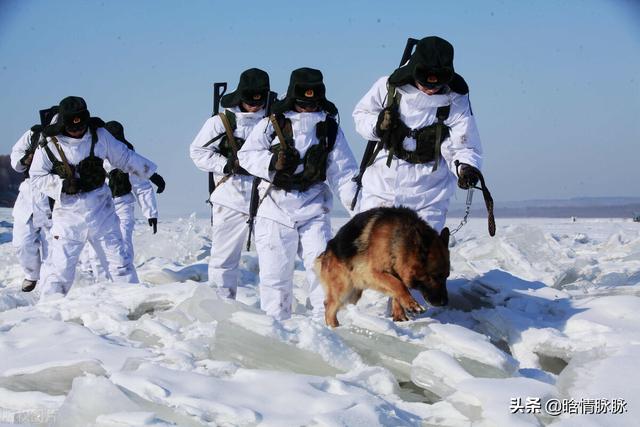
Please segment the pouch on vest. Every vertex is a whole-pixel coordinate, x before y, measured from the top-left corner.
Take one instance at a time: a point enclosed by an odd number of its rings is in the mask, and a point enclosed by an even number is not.
[[[326,173],[328,156],[335,144],[338,126],[336,121],[329,116],[326,121],[320,122],[316,125],[316,132],[319,142],[311,146],[306,152],[301,162],[303,166],[302,172],[294,175],[277,173],[274,179],[274,185],[287,191],[294,190],[305,191],[315,184],[326,180]],[[271,147],[271,151],[277,154],[280,149],[280,143]],[[293,148],[293,140],[289,146]]]
[[[68,174],[63,162],[59,161],[56,160],[53,164],[52,170],[53,174],[57,175],[64,180],[64,179],[71,178],[75,173],[75,166],[73,165],[69,165],[70,169],[71,169],[72,173],[71,175]]]
[[[90,156],[79,162],[76,169],[79,175],[80,183],[80,187],[83,192],[88,192],[96,189],[102,186],[105,182],[106,176],[106,172],[103,166],[103,161],[101,158],[94,156]]]
[[[132,190],[132,186],[128,174],[119,169],[114,169],[109,172],[109,185],[112,195],[114,198],[123,196],[130,193]]]
[[[312,146],[308,149],[303,159],[304,170],[303,171],[303,179],[313,183],[327,180],[326,179],[327,160],[329,154],[334,147],[338,128],[337,122],[332,117],[327,117],[326,121],[318,122],[316,126],[316,133],[319,143]]]
[[[96,117],[90,118],[89,129],[92,139],[90,153],[88,157],[79,162],[76,168],[79,175],[81,191],[86,192],[92,191],[100,187],[105,183],[106,177],[106,172],[103,165],[103,159],[94,155],[95,146],[98,141],[97,128],[104,126],[104,122],[100,119]]]

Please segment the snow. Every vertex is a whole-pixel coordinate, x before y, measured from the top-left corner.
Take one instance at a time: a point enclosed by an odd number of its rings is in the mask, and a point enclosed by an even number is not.
[[[0,209],[0,425],[115,426],[424,426],[635,426],[640,399],[640,276],[640,229],[636,223],[619,219],[499,219],[497,237],[489,238],[483,218],[472,219],[452,240],[448,307],[429,307],[427,312],[407,322],[393,323],[387,315],[387,298],[367,290],[357,306],[349,305],[339,312],[340,327],[333,330],[311,320],[306,304],[303,265],[296,263],[294,317],[282,322],[265,316],[259,309],[257,254],[252,250],[242,255],[242,282],[236,302],[222,301],[206,283],[210,245],[208,220],[193,216],[161,223],[156,236],[142,222],[135,232],[136,260],[142,284],[95,283],[81,270],[69,295],[38,303],[37,289],[32,295],[20,292],[22,276],[10,240],[12,221],[9,209]],[[572,413],[546,414],[545,404],[554,400],[584,404]],[[516,400],[525,403],[539,399],[540,414],[532,405],[518,411]],[[607,413],[589,412],[592,404],[607,401]],[[334,218],[335,230],[346,220]]]

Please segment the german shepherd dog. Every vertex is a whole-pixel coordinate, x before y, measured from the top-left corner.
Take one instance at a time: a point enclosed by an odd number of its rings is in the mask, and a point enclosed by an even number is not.
[[[338,231],[334,238],[329,241],[326,250],[315,260],[315,269],[325,290],[325,322],[332,327],[338,327],[337,312],[347,302],[356,304],[365,288],[373,289],[392,297],[392,313],[394,322],[408,320],[406,313],[421,313],[426,310],[410,294],[409,289],[417,289],[430,304],[438,306],[446,305],[448,301],[446,282],[450,272],[450,265],[448,244],[450,231],[445,227],[440,235],[412,210],[404,207],[379,207],[357,214]]]

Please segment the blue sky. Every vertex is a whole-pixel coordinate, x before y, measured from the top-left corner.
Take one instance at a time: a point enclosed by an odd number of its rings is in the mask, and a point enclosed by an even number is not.
[[[319,68],[324,72],[328,98],[340,108],[342,125],[358,161],[366,143],[355,132],[351,113],[356,103],[377,78],[395,69],[407,38],[439,35],[455,45],[455,69],[467,80],[485,151],[484,173],[496,201],[591,196],[640,196],[636,163],[640,158],[640,3],[633,0],[497,1],[370,1],[274,2],[67,0],[58,1],[0,0],[0,137],[0,154],[7,154],[19,136],[38,119],[37,111],[69,95],[84,96],[93,115],[123,122],[126,135],[139,152],[154,160],[167,181],[167,190],[160,197],[161,216],[206,212],[206,174],[196,169],[187,155],[190,143],[212,110],[212,82],[227,81],[233,89],[242,70],[255,66],[269,72],[274,91],[284,94],[291,70],[304,66]]]

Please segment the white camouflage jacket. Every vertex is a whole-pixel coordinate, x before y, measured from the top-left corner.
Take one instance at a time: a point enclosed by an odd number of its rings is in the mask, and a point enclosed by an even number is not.
[[[33,215],[33,223],[36,228],[41,227],[51,227],[51,211],[48,198],[46,195],[32,188],[32,182],[30,178],[26,178],[20,185],[19,189],[19,193],[12,212],[15,221],[19,221],[25,224]],[[27,166],[23,165],[20,161],[24,156],[31,144],[32,131],[28,129],[13,146],[10,156],[12,168],[18,172],[22,173],[27,170]]]
[[[275,171],[268,170],[272,155],[270,147],[280,142],[277,138],[272,139],[273,127],[268,118],[264,118],[253,130],[238,154],[240,165],[252,174],[266,180],[261,183],[260,192],[261,198],[268,191],[256,215],[267,218],[289,227],[295,227],[297,223],[302,223],[317,216],[329,213],[332,207],[332,196],[330,188],[334,190],[342,203],[348,211],[355,192],[355,183],[352,179],[357,173],[357,165],[353,154],[341,129],[339,127],[334,148],[329,154],[327,162],[326,181],[312,185],[307,191],[285,191],[274,186],[269,189],[269,182],[275,177]],[[295,147],[302,158],[312,145],[319,143],[316,133],[316,124],[326,119],[326,112],[300,113],[290,111],[285,113],[285,117],[291,120]],[[296,173],[302,171],[303,166],[299,165]]]
[[[391,200],[397,205],[404,205],[418,210],[429,204],[449,199],[455,193],[457,174],[455,160],[481,169],[482,149],[475,119],[472,113],[468,95],[463,95],[453,92],[434,95],[427,95],[411,85],[403,85],[395,89],[401,96],[399,104],[400,119],[411,129],[419,129],[437,122],[436,113],[439,106],[451,105],[449,116],[444,122],[450,129],[450,135],[442,143],[439,167],[433,172],[434,163],[414,164],[394,157],[390,167],[386,167],[388,152],[385,148],[380,151],[372,165],[367,169],[363,178],[363,187],[368,187],[369,192],[374,192],[384,199]],[[379,113],[386,106],[387,88],[387,76],[379,79],[356,105],[353,114],[357,132],[366,140],[380,140],[374,131]],[[404,150],[413,151],[416,147],[416,139],[408,137],[403,142]]]
[[[245,214],[249,213],[250,194],[252,185],[252,176],[236,174],[222,181],[226,175],[223,170],[228,159],[218,152],[222,138],[206,146],[209,141],[225,133],[225,129],[220,117],[216,115],[206,121],[190,146],[190,156],[195,165],[200,169],[206,172],[213,172],[216,184],[216,188],[209,198],[211,203],[227,207]],[[251,131],[264,116],[264,109],[254,113],[243,112],[237,107],[229,109],[236,115],[236,128],[233,135],[242,139],[246,139]]]

